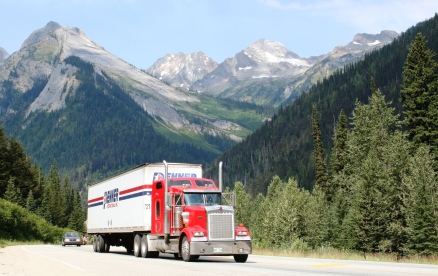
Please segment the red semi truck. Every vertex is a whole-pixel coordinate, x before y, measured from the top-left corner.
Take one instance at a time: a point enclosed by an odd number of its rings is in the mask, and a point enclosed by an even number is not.
[[[158,256],[160,252],[174,254],[175,258],[181,258],[185,261],[193,261],[202,256],[233,256],[236,262],[245,262],[252,251],[252,245],[249,231],[242,225],[236,225],[234,207],[234,195],[228,196],[222,192],[222,161],[219,166],[219,182],[217,187],[213,180],[202,177],[202,166],[197,164],[169,163],[163,160],[163,163],[144,164],[88,187],[87,234],[94,237],[93,248],[95,252],[108,252],[111,246],[123,246],[137,257],[153,258]]]

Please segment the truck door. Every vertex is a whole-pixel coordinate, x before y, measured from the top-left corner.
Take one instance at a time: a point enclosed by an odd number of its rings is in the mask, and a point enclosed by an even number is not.
[[[164,232],[164,183],[161,181],[157,181],[153,183],[152,192],[152,212],[151,216],[152,218],[151,233],[154,234],[163,234]]]

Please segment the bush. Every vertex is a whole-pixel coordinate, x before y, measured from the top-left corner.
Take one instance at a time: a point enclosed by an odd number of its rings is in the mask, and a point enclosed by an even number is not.
[[[64,232],[71,231],[71,230],[54,226],[41,217],[29,212],[23,207],[0,198],[0,239],[8,240],[27,241],[41,241],[45,243],[59,243]]]

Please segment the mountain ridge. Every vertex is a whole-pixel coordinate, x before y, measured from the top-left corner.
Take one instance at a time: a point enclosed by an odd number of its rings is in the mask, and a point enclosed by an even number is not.
[[[227,98],[264,105],[271,105],[276,106],[289,104],[303,92],[307,90],[319,80],[330,75],[335,70],[345,65],[359,60],[368,52],[382,47],[393,41],[399,34],[394,31],[385,30],[377,34],[356,34],[351,42],[344,46],[337,46],[331,52],[307,58],[302,58],[287,48],[279,42],[263,39],[258,40],[231,58],[227,58],[224,62],[218,64],[217,68],[192,84],[189,89],[218,97]],[[174,79],[172,85],[179,86],[177,79],[181,77],[177,73],[173,76],[168,75],[168,79]],[[159,68],[162,59],[158,59],[151,68]],[[271,81],[282,83],[270,86]],[[155,69],[154,76],[160,75],[160,72]],[[285,87],[283,91],[278,89],[282,84]],[[254,89],[258,92],[251,94]],[[187,88],[187,82],[183,85]],[[194,66],[186,64],[187,67]],[[177,66],[185,66],[180,64]]]

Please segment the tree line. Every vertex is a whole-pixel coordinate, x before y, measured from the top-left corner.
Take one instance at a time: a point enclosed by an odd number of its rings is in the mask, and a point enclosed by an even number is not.
[[[26,209],[31,213],[38,215],[43,218],[48,222],[59,227],[72,229],[81,232],[85,231],[84,223],[85,219],[85,212],[82,206],[82,201],[80,192],[74,189],[67,178],[62,179],[57,169],[56,160],[53,163],[47,176],[44,174],[42,168],[35,163],[31,162],[30,158],[26,155],[23,146],[14,138],[6,135],[3,127],[0,127],[0,198],[16,204]]]
[[[266,196],[260,193],[255,197],[249,193],[241,182],[236,183],[234,189],[237,196],[236,221],[245,223],[250,229],[255,245],[263,248],[312,249],[324,247],[368,253],[378,252],[393,253],[400,257],[413,254],[426,255],[438,254],[438,180],[437,176],[438,124],[438,65],[434,59],[435,53],[427,48],[424,36],[420,33],[416,37],[409,50],[403,73],[403,86],[400,99],[403,109],[403,116],[399,116],[392,102],[387,100],[371,78],[371,95],[365,104],[357,100],[352,115],[348,118],[342,109],[339,115],[332,138],[332,149],[326,156],[321,136],[320,121],[317,105],[312,106],[312,133],[314,149],[315,187],[310,191],[299,187],[298,182],[292,177],[285,181],[277,176],[273,177],[268,187]]]

